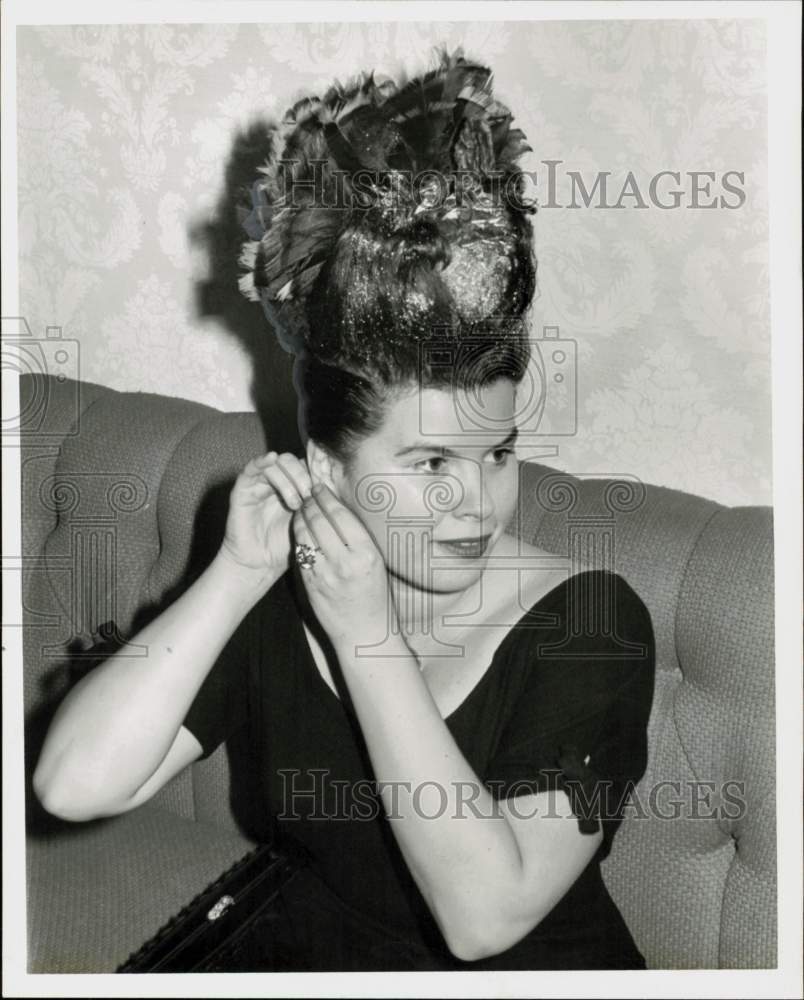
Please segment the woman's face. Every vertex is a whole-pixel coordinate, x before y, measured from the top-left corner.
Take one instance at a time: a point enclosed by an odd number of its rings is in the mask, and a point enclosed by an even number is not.
[[[517,501],[518,475],[515,453],[515,384],[504,377],[479,390],[423,389],[417,387],[395,394],[387,405],[385,420],[379,431],[362,440],[349,469],[335,463],[332,478],[340,499],[359,517],[381,551],[390,573],[416,587],[439,592],[462,591],[477,580],[496,544],[513,517]]]

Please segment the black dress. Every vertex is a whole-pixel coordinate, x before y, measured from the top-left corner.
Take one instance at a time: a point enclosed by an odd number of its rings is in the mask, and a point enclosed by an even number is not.
[[[445,722],[469,764],[498,799],[557,787],[566,789],[582,831],[595,831],[602,821],[604,839],[592,860],[556,907],[520,943],[490,958],[466,964],[450,954],[407,868],[380,805],[364,741],[343,684],[338,698],[316,668],[303,628],[306,600],[297,569],[284,575],[244,619],[220,655],[189,710],[184,725],[199,739],[205,758],[241,725],[248,726],[248,770],[253,794],[272,816],[274,835],[300,841],[311,854],[311,867],[289,885],[254,970],[364,971],[645,968],[644,961],[603,882],[598,865],[608,853],[631,787],[643,776],[647,759],[646,729],[654,690],[655,646],[650,614],[639,597],[620,575],[599,569],[576,574],[536,602],[504,637],[482,679]]]

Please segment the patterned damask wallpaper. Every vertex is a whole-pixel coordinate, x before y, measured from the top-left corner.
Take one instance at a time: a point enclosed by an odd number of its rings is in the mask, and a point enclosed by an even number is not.
[[[548,388],[542,428],[569,431],[549,463],[577,474],[626,473],[732,504],[771,503],[770,361],[767,236],[765,42],[762,21],[675,21],[55,26],[18,29],[20,309],[38,336],[51,324],[78,343],[79,377],[121,389],[151,391],[195,399],[229,410],[258,408],[276,429],[275,447],[295,440],[295,409],[288,358],[272,340],[259,307],[238,295],[236,257],[240,239],[232,194],[262,160],[265,119],[281,114],[297,97],[364,68],[391,74],[400,66],[422,67],[437,44],[458,45],[495,68],[497,94],[511,106],[533,149],[522,165],[532,172],[541,208],[535,220],[540,292],[533,309],[534,338],[547,326],[559,327],[566,379],[558,396],[551,350],[540,350]]]

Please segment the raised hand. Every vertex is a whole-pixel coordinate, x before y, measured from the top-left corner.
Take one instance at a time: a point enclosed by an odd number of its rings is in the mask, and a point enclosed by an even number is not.
[[[301,571],[312,608],[337,651],[350,651],[355,644],[370,644],[382,642],[387,633],[389,609],[394,613],[385,562],[372,537],[357,516],[323,483],[315,487],[311,495],[293,516],[294,540],[315,550],[313,565]]]
[[[294,511],[300,508],[305,497],[310,496],[312,483],[306,463],[290,453],[278,454],[273,451],[249,461],[238,477],[230,494],[230,503],[224,539],[221,548],[221,555],[239,570],[254,574],[255,579],[276,579],[288,568],[290,548],[290,523]]]

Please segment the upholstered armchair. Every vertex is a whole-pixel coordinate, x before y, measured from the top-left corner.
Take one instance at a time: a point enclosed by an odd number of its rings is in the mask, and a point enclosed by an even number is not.
[[[606,551],[651,610],[657,645],[657,680],[649,730],[649,764],[636,793],[640,804],[621,825],[603,875],[651,969],[773,967],[776,963],[772,510],[767,507],[729,508],[694,495],[631,481],[572,476],[530,461],[520,466],[521,498],[515,532],[542,548],[567,556],[579,539],[585,553]],[[40,376],[23,376],[20,387],[25,418],[22,455],[23,512],[24,678],[28,785],[49,716],[64,691],[107,650],[129,639],[203,568],[219,544],[231,483],[241,467],[272,440],[254,413],[224,413],[195,402]],[[145,806],[119,817],[83,824],[67,824],[46,815],[29,793],[27,863],[29,972],[111,972],[189,900],[262,837],[261,818],[251,815],[247,791],[238,782],[237,745],[228,745],[176,778]],[[132,670],[146,651],[127,643]]]

